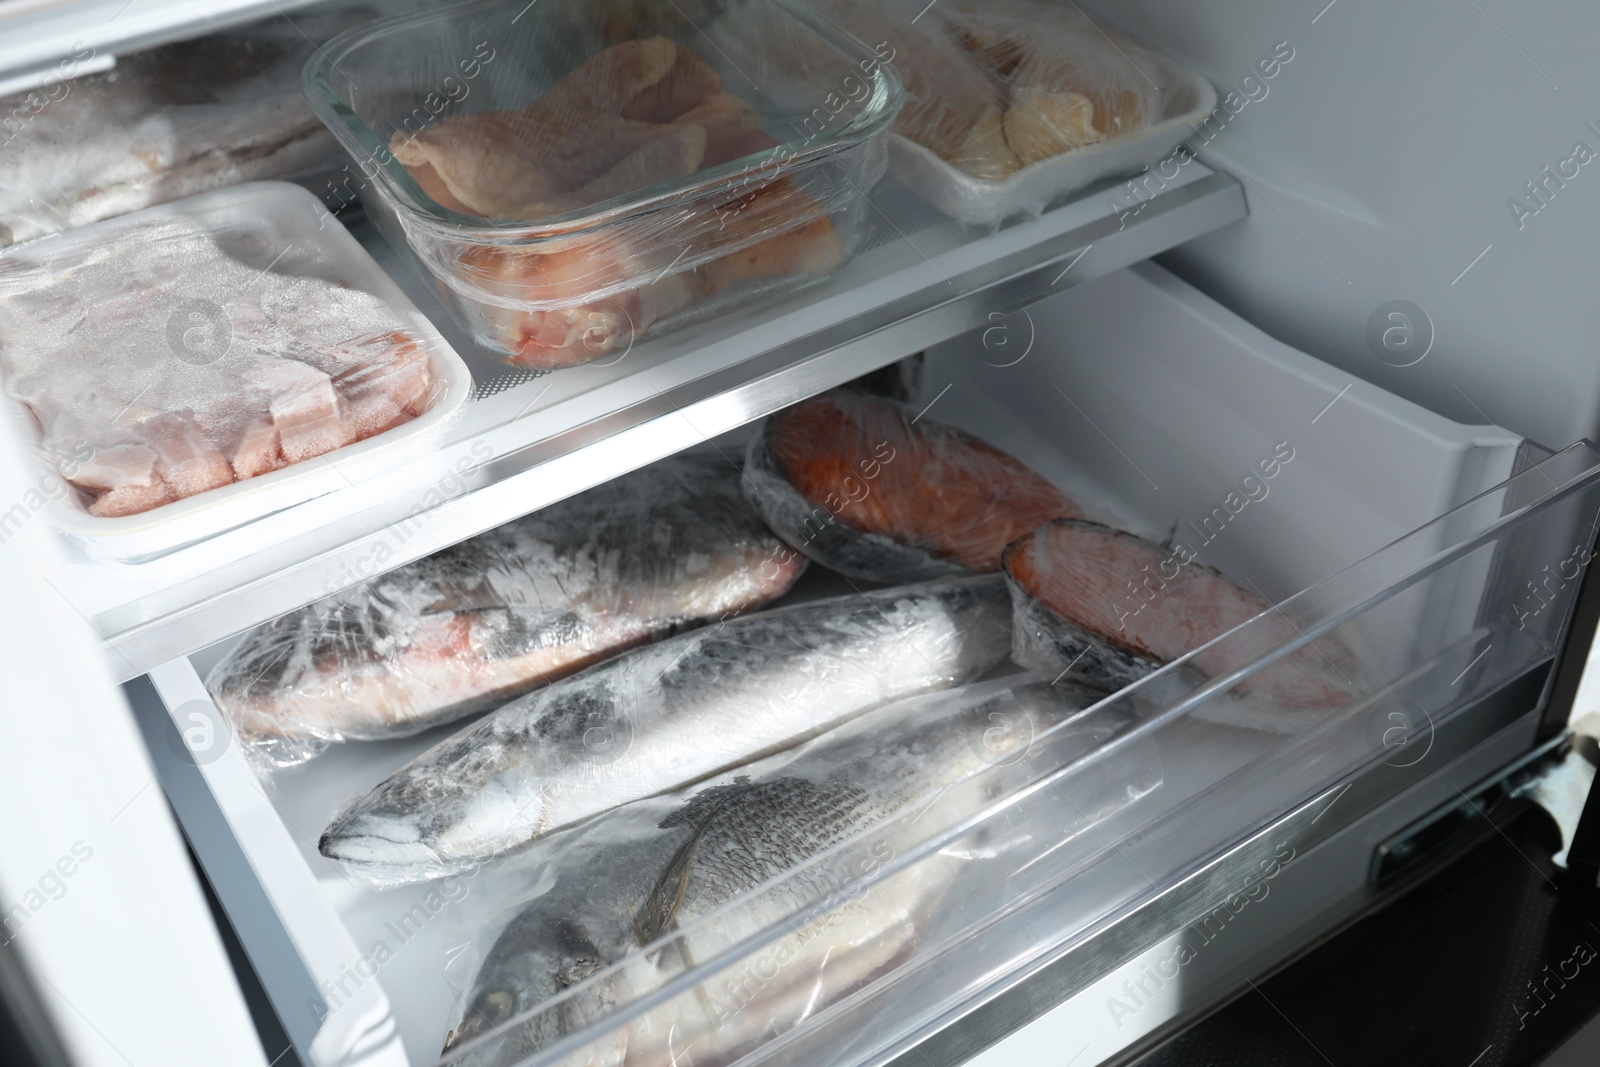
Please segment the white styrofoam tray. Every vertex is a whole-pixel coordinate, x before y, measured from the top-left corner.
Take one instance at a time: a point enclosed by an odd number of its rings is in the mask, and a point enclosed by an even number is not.
[[[51,523],[97,560],[135,561],[157,556],[315,497],[334,492],[433,450],[449,423],[464,407],[472,390],[472,375],[459,355],[345,227],[336,223],[318,198],[300,186],[283,182],[255,182],[200,194],[18,246],[10,255],[25,261],[33,248],[50,262],[60,262],[147,223],[177,216],[221,226],[244,217],[266,228],[280,248],[315,248],[321,257],[317,268],[329,281],[366,292],[390,305],[394,326],[414,337],[427,353],[433,382],[428,409],[420,416],[380,434],[290,466],[125,517],[92,516],[77,491],[58,494],[45,509]],[[39,426],[24,406],[12,400],[13,413],[32,441],[39,441]]]
[[[1297,454],[1271,482],[1271,493],[1237,515],[1201,558],[1254,578],[1274,600],[1296,592],[1509,476],[1517,445],[1493,427],[1459,425],[1339,372],[1273,340],[1159,268],[1147,264],[1085,285],[929,353],[919,408],[1012,450],[1100,516],[1156,539],[1167,534],[1176,515],[1200,520],[1277,441],[1290,441]],[[450,731],[445,727],[413,738],[342,746],[280,777],[276,787],[261,790],[237,745],[182,773],[203,776],[214,807],[202,815],[178,811],[276,1006],[302,1050],[320,1033],[316,1063],[341,1063],[339,1044],[371,1039],[414,1064],[433,1063],[454,997],[443,968],[459,899],[476,901],[479,888],[467,881],[430,907],[427,884],[381,893],[354,884],[315,850],[316,837],[343,800],[368,788]],[[150,676],[181,730],[196,721],[222,722],[200,680],[232,641],[165,664]],[[1231,752],[1242,732],[1197,723],[1196,750]],[[349,980],[380,942],[394,954],[375,975]],[[395,934],[396,918],[414,913],[429,916],[419,933]],[[818,595],[830,576],[817,567],[794,596]],[[263,900],[292,943],[264,928]],[[1012,332],[1004,347],[996,341],[996,328]],[[723,440],[724,452],[739,454],[738,441]]]
[[[1217,105],[1216,91],[1204,77],[1158,55],[1159,75],[1164,81],[1164,114],[1154,123],[1128,135],[1081,147],[1026,166],[1000,183],[966,174],[928,148],[896,132],[890,139],[890,173],[927,203],[951,217],[964,222],[992,226],[1020,212],[1038,216],[1051,202],[1105,177],[1135,173],[1162,162]]]

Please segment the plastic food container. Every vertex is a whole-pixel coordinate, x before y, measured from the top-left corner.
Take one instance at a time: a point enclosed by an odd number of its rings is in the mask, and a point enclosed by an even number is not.
[[[891,137],[891,174],[930,205],[958,221],[992,226],[1015,214],[1040,214],[1048,205],[1103,178],[1139,173],[1147,167],[1169,170],[1163,177],[1172,178],[1176,167],[1188,162],[1179,146],[1212,112],[1218,103],[1214,88],[1202,76],[1163,59],[1160,64],[1169,77],[1164,119],[1133,134],[1079,148],[1027,166],[1002,182],[991,181],[967,175],[926,147],[898,134]]]
[[[39,511],[95,558],[129,561],[152,557],[370,477],[430,450],[471,393],[471,373],[446,341],[314,195],[293,184],[263,181],[205,193],[18,246],[0,260],[0,366],[16,420],[41,451],[40,489],[19,504],[31,514]]]
[[[906,99],[891,140],[890,173],[930,205],[959,221],[992,226],[1015,214],[1039,214],[1047,205],[1100,179],[1160,166],[1169,180],[1187,159],[1173,150],[1211,115],[1217,104],[1215,89],[1202,77],[1070,5],[1037,0],[949,0],[929,9],[921,0],[816,0],[817,9],[866,41],[888,40],[895,53],[890,61],[906,85]]]
[[[881,56],[804,7],[781,0],[633,7],[510,0],[411,13],[343,34],[307,63],[304,85],[312,106],[353,156],[347,196],[360,197],[392,242],[407,245],[437,282],[444,300],[479,344],[517,366],[551,369],[624,354],[636,340],[824,279],[858,249],[870,208],[865,194],[887,167],[887,139],[902,90]]]

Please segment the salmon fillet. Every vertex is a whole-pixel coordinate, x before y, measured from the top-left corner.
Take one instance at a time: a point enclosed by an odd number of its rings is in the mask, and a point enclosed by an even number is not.
[[[1026,667],[1067,671],[1087,682],[1115,691],[1253,619],[1264,630],[1248,644],[1261,652],[1296,638],[1294,623],[1268,603],[1216,571],[1131,534],[1083,520],[1057,520],[1007,546],[1003,564],[1013,590],[1015,659]],[[1328,638],[1274,662],[1240,684],[1238,691],[1288,709],[1335,709],[1353,700],[1355,667],[1348,652]],[[1201,652],[1192,663],[1209,677],[1224,675],[1246,665],[1239,650],[1225,645]]]
[[[1084,514],[1074,501],[1017,459],[960,430],[917,415],[913,409],[888,399],[838,389],[803,402],[770,418],[751,446],[746,463],[746,493],[776,531],[814,560],[847,575],[878,581],[913,581],[962,571],[991,572],[999,570],[1002,550],[1011,541],[1050,519]]]

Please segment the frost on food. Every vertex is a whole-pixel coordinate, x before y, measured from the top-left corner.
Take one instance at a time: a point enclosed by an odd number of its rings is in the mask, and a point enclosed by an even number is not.
[[[262,22],[187,41],[117,56],[115,67],[102,73],[79,73],[98,56],[80,40],[71,56],[56,65],[41,85],[0,99],[0,247],[213,189],[259,179],[296,179],[315,189],[330,184],[342,157],[336,141],[305,104],[300,87],[301,70],[318,43],[372,16],[368,10],[297,14],[293,23],[276,15]]]
[[[723,204],[641,212],[599,225],[568,221],[569,214],[778,147],[749,102],[725,90],[720,76],[700,55],[661,36],[617,43],[594,54],[521,109],[468,112],[391,138],[390,151],[434,202],[456,214],[544,224],[519,243],[487,242],[453,250],[455,285],[474,289],[493,317],[498,343],[519,366],[556,367],[580,363],[625,346],[658,321],[739,285],[826,275],[842,262],[845,250],[827,206],[775,165],[757,167],[739,179]]]
[[[920,0],[817,0],[820,9],[869,43],[888,42],[895,48],[894,65],[906,85],[906,103],[897,120],[895,130],[973,177],[1000,182],[1029,165],[1078,148],[1134,133],[1159,119],[1163,104],[1162,67],[1148,51],[1114,28],[1091,19],[1073,6],[1036,0],[950,0],[925,11]]]
[[[359,876],[382,886],[446,876],[601,811],[703,778],[805,739],[887,701],[972,680],[1002,662],[1010,648],[1009,601],[999,576],[979,576],[873,591],[754,614],[691,632],[623,655],[522,697],[430,749],[345,808],[324,833],[319,848]]]
[[[1083,514],[1076,503],[1019,460],[962,431],[889,399],[838,389],[802,402],[771,417],[750,445],[746,463],[746,493],[774,530],[811,559],[849,576],[877,581],[926,580],[945,574],[998,571],[1005,544],[1051,519]]]
[[[380,298],[324,277],[318,251],[275,242],[263,224],[243,222],[221,229],[182,216],[148,221],[54,256],[51,241],[12,253],[10,269],[0,272],[0,361],[10,395],[26,404],[41,430],[44,454],[65,457],[58,473],[85,493],[88,511],[97,516],[127,516],[323,455],[411,420],[430,405],[434,383],[427,354],[416,339],[394,326],[396,316]]]
[[[1275,646],[1294,641],[1299,634],[1291,618],[1219,572],[1131,534],[1082,520],[1061,520],[1046,525],[1007,547],[1004,562],[1014,601],[1014,658],[1025,667],[1059,670],[1106,689],[1119,689],[1248,622],[1254,628],[1245,642],[1210,646],[1193,658],[1192,667],[1207,677],[1223,677]],[[1351,703],[1361,691],[1363,672],[1354,654],[1333,637],[1324,637],[1256,671],[1235,688],[1242,701],[1212,699],[1207,708],[1224,706],[1238,725],[1276,729],[1294,711],[1328,714]]]
[[[211,671],[207,687],[251,749],[282,765],[307,758],[331,741],[402,737],[496,705],[613,653],[695,624],[744,612],[786,592],[806,562],[788,553],[741,498],[738,473],[719,456],[680,455],[624,476],[255,628]]]
[[[695,1064],[731,1064],[754,1047],[816,1017],[918,953],[918,940],[962,912],[982,914],[972,892],[989,893],[995,879],[972,873],[969,854],[950,847],[911,858],[926,841],[978,814],[997,797],[1102,747],[1137,724],[1131,712],[1095,706],[1105,694],[1039,674],[905,700],[877,709],[794,748],[672,793],[626,805],[536,843],[514,861],[516,891],[478,936],[476,973],[447,1040],[446,1062],[457,1065],[522,1062],[620,1006],[631,1006],[696,965],[718,960],[749,936],[777,931],[739,965],[706,964],[703,984],[657,1001],[560,1063],[682,1063],[681,1049],[693,1047]],[[1051,849],[1157,787],[1160,767],[1125,760],[1115,789],[1098,791],[1068,777],[1073,816],[1052,818],[1054,834],[987,838],[989,848]],[[996,730],[996,723],[1026,724],[1026,729]]]

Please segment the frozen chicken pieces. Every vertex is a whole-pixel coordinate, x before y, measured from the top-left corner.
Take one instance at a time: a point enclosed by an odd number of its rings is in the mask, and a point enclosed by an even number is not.
[[[480,217],[537,221],[575,211],[775,147],[749,103],[723,90],[720,76],[701,57],[663,37],[621,42],[595,54],[523,109],[458,115],[416,133],[395,135],[390,150],[430,196],[447,209]],[[550,368],[581,363],[620,348],[660,319],[734,286],[802,273],[823,275],[843,262],[844,246],[821,203],[773,169],[741,184],[732,202],[700,219],[665,214],[594,231],[574,222],[571,232],[520,245],[470,247],[460,254],[468,276],[503,304],[495,326],[517,365]]]
[[[893,63],[906,85],[906,104],[896,123],[896,131],[929,149],[967,175],[1000,182],[1026,166],[1077,148],[1128,134],[1149,125],[1159,115],[1162,94],[1156,79],[1161,68],[1139,44],[1067,7],[1028,0],[958,0],[918,13],[920,5],[891,0],[821,0],[820,9],[865,40],[891,43],[895,52]]]

